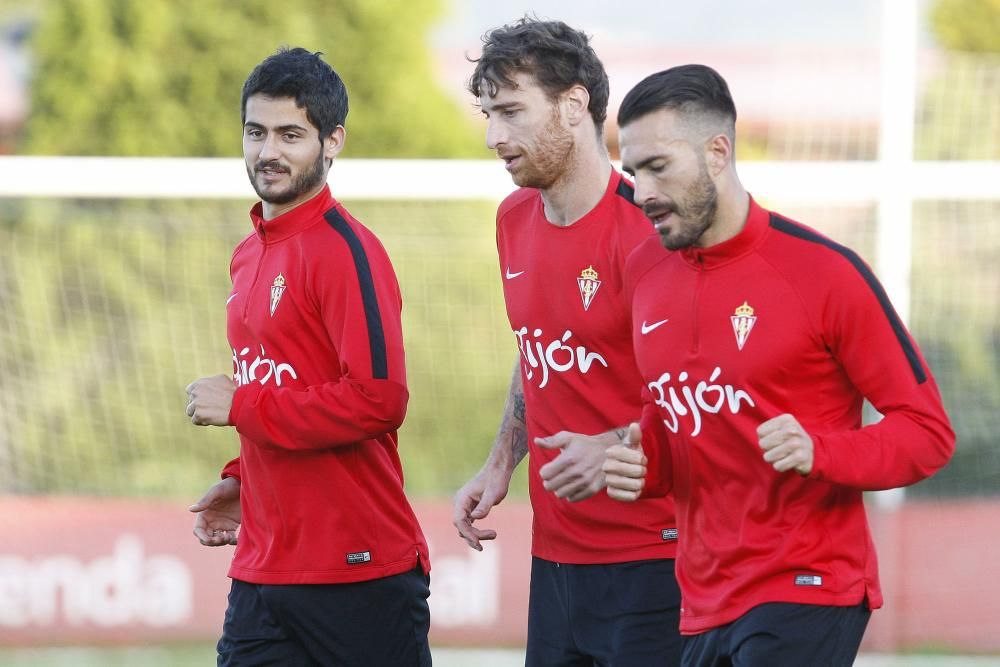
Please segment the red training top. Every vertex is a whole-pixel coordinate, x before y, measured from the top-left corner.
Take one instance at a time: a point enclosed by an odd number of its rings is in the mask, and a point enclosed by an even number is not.
[[[847,606],[866,600],[873,609],[882,605],[875,554],[862,501],[862,491],[900,487],[928,477],[950,460],[955,439],[930,370],[869,267],[856,254],[811,229],[764,210],[751,200],[748,219],[740,235],[715,246],[668,252],[652,237],[631,254],[626,269],[627,292],[631,295],[634,347],[648,398],[643,414],[643,448],[650,460],[645,495],[674,492],[681,537],[677,574],[682,593],[681,632],[692,635],[729,623],[760,603],[779,602]],[[764,459],[756,429],[761,423],[784,413],[794,415],[814,441],[814,462],[811,474],[779,473]],[[885,416],[879,423],[862,427],[863,397]]]
[[[632,186],[618,173],[613,171],[605,194],[593,210],[569,226],[561,227],[547,222],[539,190],[527,188],[516,190],[500,205],[497,215],[497,242],[508,317],[520,351],[529,447],[529,490],[534,513],[532,554],[559,563],[594,564],[674,557],[677,537],[672,502],[667,499],[646,500],[630,506],[610,499],[604,490],[588,500],[572,503],[545,490],[538,470],[560,452],[536,447],[534,437],[551,435],[563,430],[587,434],[600,434],[638,419],[641,413],[640,382],[633,355],[627,305],[622,290],[624,261],[630,251],[653,232],[649,222],[633,203]]]
[[[392,265],[379,240],[344,209],[325,188],[313,198],[273,220],[262,220],[260,202],[250,212],[255,230],[234,251],[231,267],[233,290],[228,302],[228,332],[237,386],[229,419],[240,434],[241,454],[222,471],[241,480],[242,526],[229,575],[237,580],[266,584],[341,583],[383,578],[420,566],[429,571],[427,545],[404,492],[396,431],[404,417],[408,398],[401,330],[401,297]]]

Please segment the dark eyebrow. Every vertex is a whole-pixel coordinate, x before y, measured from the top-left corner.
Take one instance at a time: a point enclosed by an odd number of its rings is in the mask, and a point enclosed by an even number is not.
[[[296,124],[288,124],[286,125],[278,126],[275,130],[280,133],[294,130],[305,133],[309,131],[305,128]],[[251,121],[244,122],[244,127],[248,127],[256,129],[260,129],[264,130],[268,128],[258,123]]]
[[[513,107],[519,106],[522,103],[513,101],[511,102],[507,102],[494,105],[493,107],[489,109],[489,112],[500,112],[511,109]],[[486,108],[482,110],[486,113]]]
[[[670,159],[666,156],[661,154],[662,155],[654,155],[647,158],[634,166],[633,170],[639,170],[658,160],[663,160]],[[624,168],[627,173],[634,174],[634,171]]]

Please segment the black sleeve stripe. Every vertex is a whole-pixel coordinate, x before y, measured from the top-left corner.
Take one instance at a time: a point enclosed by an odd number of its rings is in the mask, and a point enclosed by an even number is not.
[[[622,178],[619,183],[618,187],[616,189],[616,194],[626,199],[630,203],[637,206],[634,200],[634,187],[624,178]]]
[[[806,241],[820,244],[838,253],[847,259],[861,275],[878,300],[910,365],[918,385],[923,383],[928,379],[918,354],[899,317],[892,305],[882,285],[867,265],[855,252],[824,237],[808,229],[794,224],[772,213],[770,217],[770,226],[778,231]]]
[[[330,226],[343,237],[351,251],[357,275],[364,307],[368,331],[373,379],[388,379],[388,364],[384,331],[370,266],[368,259],[361,241],[339,212],[334,208],[325,213],[324,217]]]

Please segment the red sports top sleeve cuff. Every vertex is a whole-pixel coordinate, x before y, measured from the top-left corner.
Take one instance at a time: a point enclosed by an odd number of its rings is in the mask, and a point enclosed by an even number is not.
[[[237,426],[241,414],[247,405],[252,405],[263,387],[260,383],[250,383],[237,387],[234,393],[233,399],[228,419],[230,425]]]
[[[809,435],[813,443],[813,462],[812,467],[807,477],[813,479],[823,479],[825,473],[829,470],[830,464],[829,448],[827,443],[823,436],[811,433]]]
[[[661,498],[668,495],[672,487],[672,479],[671,460],[668,442],[662,420],[655,405],[646,403],[644,407],[640,424],[642,439],[642,448],[647,460],[647,474],[640,498]]]
[[[240,471],[240,460],[238,456],[225,465],[221,473],[220,478],[225,479],[231,477],[235,478],[241,482]]]

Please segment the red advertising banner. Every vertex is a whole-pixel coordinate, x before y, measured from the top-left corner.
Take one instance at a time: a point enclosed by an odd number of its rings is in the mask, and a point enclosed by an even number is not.
[[[34,645],[116,643],[144,644],[176,640],[211,640],[220,632],[229,586],[227,571],[232,547],[203,548],[191,534],[192,518],[182,503],[82,498],[37,498],[0,496],[0,645]],[[891,511],[872,510],[872,529],[878,546],[886,606],[873,614],[863,649],[888,651],[925,648],[970,652],[1000,651],[1000,578],[993,576],[995,555],[1000,548],[1000,503],[983,501],[910,503]],[[497,530],[500,536],[480,553],[468,548],[452,528],[450,503],[443,501],[414,504],[431,547],[431,584],[432,644],[460,646],[523,646],[526,622],[531,513],[525,502],[507,502],[494,510],[484,524]]]
[[[135,643],[216,638],[220,632],[230,583],[226,575],[233,547],[202,547],[191,533],[193,519],[183,504],[85,498],[41,498],[0,496],[0,644],[29,645],[130,642]],[[451,525],[451,508],[447,502],[417,504],[416,508],[432,551],[432,642],[445,645],[523,645],[526,622],[531,512],[525,503],[510,503],[495,509],[486,523],[502,536],[480,553],[468,548]]]

